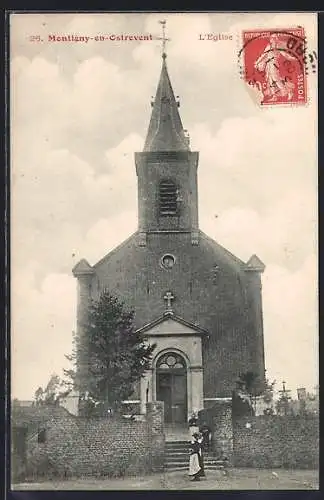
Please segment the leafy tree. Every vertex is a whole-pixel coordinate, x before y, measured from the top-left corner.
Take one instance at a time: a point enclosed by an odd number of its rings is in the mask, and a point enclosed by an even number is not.
[[[36,406],[49,406],[58,405],[61,398],[67,395],[68,391],[64,383],[57,374],[52,374],[48,383],[45,388],[39,387],[35,392],[34,397]]]
[[[269,404],[273,401],[274,395],[274,390],[276,382],[276,381],[271,382],[267,379],[266,378],[262,392],[263,399],[265,403]]]
[[[139,380],[150,366],[150,362],[155,345],[148,345],[142,335],[136,331],[133,322],[135,312],[126,310],[124,304],[105,290],[97,301],[93,301],[89,309],[88,319],[83,338],[75,336],[72,354],[65,357],[72,362],[73,366],[72,370],[65,370],[65,374],[86,403],[86,412],[98,405],[101,409],[117,409],[121,406],[121,402],[129,397],[133,392],[135,382]],[[86,360],[86,372],[79,369],[79,360]]]
[[[251,413],[255,411],[256,407],[256,403],[257,397],[263,394],[265,398],[270,397],[271,393],[273,394],[273,389],[275,382],[271,384],[263,379],[261,379],[258,373],[257,373],[250,370],[246,372],[241,374],[236,382],[237,388],[241,393],[248,395],[250,401]]]
[[[258,379],[258,374],[252,371],[247,371],[247,372],[240,374],[237,384],[240,388],[244,390],[249,394],[255,395],[256,383]]]
[[[34,394],[34,398],[35,400],[36,406],[39,406],[43,404],[44,400],[44,392],[42,387],[38,387]]]

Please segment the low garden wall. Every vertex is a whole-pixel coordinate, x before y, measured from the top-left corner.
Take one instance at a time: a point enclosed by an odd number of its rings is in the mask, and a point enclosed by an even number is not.
[[[233,446],[234,466],[239,467],[270,468],[315,469],[319,467],[319,418],[312,416],[274,416],[243,417],[233,420]]]
[[[147,413],[145,421],[133,421],[120,417],[94,418],[76,417],[61,409],[35,422],[28,424],[28,431],[25,435],[24,452],[24,457],[13,449],[12,462],[13,480],[60,477],[105,476],[118,476],[144,474],[160,470],[163,466],[164,462],[163,403],[156,402],[147,404]],[[39,437],[42,432],[41,443]]]

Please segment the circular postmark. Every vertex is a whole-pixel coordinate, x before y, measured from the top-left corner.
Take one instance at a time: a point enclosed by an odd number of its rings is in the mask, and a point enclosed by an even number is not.
[[[306,40],[303,27],[284,30],[273,29],[261,30],[247,30],[242,32],[243,43],[238,54],[238,61],[241,78],[248,84],[259,104],[264,106],[271,105],[290,104],[294,105],[307,104],[307,76],[310,70],[315,73],[317,57],[316,53],[307,53]]]

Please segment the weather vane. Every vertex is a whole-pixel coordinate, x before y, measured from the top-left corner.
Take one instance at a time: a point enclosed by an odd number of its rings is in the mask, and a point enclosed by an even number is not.
[[[157,37],[157,39],[162,41],[162,57],[165,58],[166,58],[166,51],[165,53],[166,43],[168,41],[170,41],[170,38],[167,38],[165,34],[166,20],[159,21],[159,22],[162,26],[162,37]]]

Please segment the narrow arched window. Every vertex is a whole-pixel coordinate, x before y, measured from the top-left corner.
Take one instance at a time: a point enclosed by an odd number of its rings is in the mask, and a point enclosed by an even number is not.
[[[161,181],[159,185],[159,209],[160,215],[177,215],[177,208],[178,190],[176,184],[171,180],[167,179]]]

